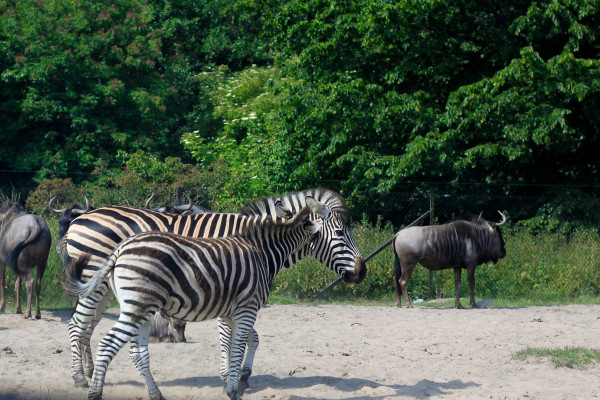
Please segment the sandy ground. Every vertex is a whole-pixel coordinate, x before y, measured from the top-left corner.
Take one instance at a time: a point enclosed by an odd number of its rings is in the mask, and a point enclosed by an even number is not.
[[[600,364],[584,369],[555,368],[549,361],[513,359],[513,353],[528,347],[553,347],[576,346],[600,348],[600,305],[584,305],[471,309],[429,308],[399,309],[388,307],[275,305],[261,310],[256,326],[261,339],[249,385],[243,395],[243,399],[402,399],[423,398],[448,399],[600,399]],[[74,388],[70,373],[70,354],[67,329],[70,313],[66,311],[52,312],[42,312],[42,320],[25,320],[12,313],[0,315],[0,399],[87,399],[87,389]],[[150,343],[152,372],[166,399],[227,399],[218,375],[219,357],[217,322],[189,323],[186,330],[187,343]],[[128,349],[123,349],[109,367],[104,393],[105,399],[147,399],[147,392],[128,354]],[[99,326],[93,339],[94,346],[114,323],[118,310],[112,309]]]

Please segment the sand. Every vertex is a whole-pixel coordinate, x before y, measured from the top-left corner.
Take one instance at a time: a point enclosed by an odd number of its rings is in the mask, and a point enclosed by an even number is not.
[[[417,307],[413,309],[398,309],[394,307],[274,305],[261,310],[256,325],[261,340],[249,386],[243,393],[243,399],[423,399],[600,399],[600,364],[581,369],[552,366],[551,361],[535,359],[516,360],[513,353],[528,347],[553,347],[578,346],[589,348],[600,348],[600,305],[583,305],[465,309]],[[70,311],[42,311],[42,320],[25,320],[11,312],[0,316],[0,399],[87,399],[87,389],[75,388],[70,375],[70,352],[67,329]],[[218,375],[219,359],[217,321],[187,324],[187,343],[150,343],[151,370],[166,399],[227,399]],[[104,399],[148,399],[147,392],[129,356],[128,348],[124,348],[110,364],[104,391]],[[111,309],[97,329],[93,338],[94,347],[114,323],[118,309]]]

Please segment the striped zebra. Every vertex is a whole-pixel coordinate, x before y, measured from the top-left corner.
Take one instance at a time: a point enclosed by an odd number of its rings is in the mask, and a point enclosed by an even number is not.
[[[121,241],[140,232],[155,231],[170,232],[185,236],[198,237],[219,237],[230,236],[238,232],[250,222],[268,216],[277,216],[279,196],[255,201],[244,208],[245,215],[231,214],[208,214],[187,216],[163,214],[145,209],[115,206],[100,208],[80,216],[71,223],[65,236],[66,248],[69,258],[76,259],[89,254],[89,261],[81,272],[81,280],[86,281],[92,278],[114,249]],[[93,331],[113,297],[107,280],[91,294],[80,298],[69,325],[69,332],[72,354],[72,369],[71,374],[77,387],[88,387],[87,377],[92,377],[93,369],[90,341]],[[325,189],[298,192],[284,197],[295,199],[286,210],[288,218],[299,209],[298,204],[306,204],[306,193],[310,193],[323,200],[327,213],[325,220],[326,231],[336,233],[345,245],[353,249],[356,259],[339,258],[337,268],[345,277],[346,281],[358,283],[364,278],[365,270],[364,263],[350,231],[345,222],[347,207],[339,194]],[[251,334],[248,343],[248,353],[243,373],[244,381],[250,376],[253,356],[258,344],[258,335]],[[227,355],[230,331],[226,324],[219,322],[223,353]],[[321,261],[331,256],[325,247],[319,250],[310,250]],[[286,266],[291,265],[299,259],[299,255],[293,255],[294,259],[286,260]],[[221,367],[221,378],[227,381],[227,370]],[[223,364],[226,364],[226,356],[223,356]],[[309,254],[303,250],[303,255]]]
[[[324,227],[328,209],[308,196],[307,206],[289,220],[268,217],[254,220],[238,235],[222,238],[194,238],[158,232],[143,233],[132,237],[120,244],[99,271],[85,285],[77,279],[80,261],[68,270],[68,291],[86,298],[106,281],[107,276],[111,275],[111,285],[121,307],[118,321],[100,343],[88,398],[101,399],[105,375],[109,364],[118,351],[130,340],[132,358],[149,391],[150,399],[164,399],[150,372],[148,348],[148,332],[145,324],[154,313],[161,310],[169,316],[188,321],[201,321],[219,317],[231,328],[231,339],[226,392],[231,399],[240,399],[238,384],[247,341],[252,332],[258,310],[267,303],[271,282],[289,257],[314,242],[326,241],[331,246],[342,247],[336,235],[325,232]],[[326,265],[341,275],[344,270],[334,257],[327,260]],[[351,257],[356,255],[354,248],[346,247],[336,252],[337,256]],[[311,213],[319,218],[309,218]]]

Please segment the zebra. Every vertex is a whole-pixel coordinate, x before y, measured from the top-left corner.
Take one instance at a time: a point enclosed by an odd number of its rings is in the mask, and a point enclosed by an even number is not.
[[[231,329],[230,355],[228,369],[227,393],[230,399],[239,399],[238,382],[246,345],[259,309],[267,303],[271,283],[275,276],[283,267],[285,260],[314,241],[327,240],[331,246],[341,247],[339,238],[324,232],[324,222],[328,210],[311,197],[306,197],[307,206],[289,220],[278,218],[255,219],[237,235],[221,238],[194,238],[160,232],[141,233],[126,240],[118,246],[100,270],[85,285],[77,279],[77,272],[82,266],[81,258],[69,271],[67,287],[70,292],[84,297],[92,293],[111,275],[110,282],[121,307],[119,320],[100,343],[88,399],[101,399],[105,374],[111,360],[125,343],[132,341],[131,356],[148,389],[151,399],[164,399],[149,370],[148,335],[145,323],[155,312],[162,310],[169,316],[188,321],[200,321],[220,317]],[[345,268],[333,257],[326,261],[326,266],[343,276]],[[353,249],[348,247],[337,252],[338,257],[355,255]],[[309,218],[309,214],[316,214],[318,218]]]
[[[88,262],[81,272],[83,282],[91,279],[119,242],[137,233],[149,231],[171,232],[185,236],[200,237],[217,237],[230,236],[238,232],[251,221],[268,215],[277,217],[278,207],[286,210],[286,217],[290,218],[292,212],[299,209],[298,204],[305,204],[307,193],[313,194],[324,201],[323,205],[327,210],[327,216],[324,220],[328,231],[334,231],[343,238],[345,245],[353,249],[356,259],[339,259],[346,281],[358,283],[363,280],[366,268],[350,231],[344,221],[348,210],[342,197],[337,193],[324,189],[309,189],[286,196],[296,199],[289,204],[292,209],[283,206],[278,197],[264,199],[249,203],[243,210],[245,215],[219,213],[187,216],[162,214],[151,210],[119,206],[102,207],[80,216],[72,222],[65,235],[66,249],[69,258],[76,260],[86,254],[90,255]],[[94,328],[100,320],[113,297],[107,280],[91,294],[80,298],[69,324],[69,333],[72,357],[72,365],[71,374],[76,387],[88,387],[86,376],[91,378],[94,366],[92,360],[90,341]],[[254,332],[248,340],[248,352],[242,378],[246,381],[251,374],[252,359],[258,345],[258,337]],[[224,354],[228,341],[229,329],[224,323],[218,322],[222,340],[222,350]],[[324,248],[320,252],[314,251],[318,259],[323,260],[330,256]],[[300,258],[294,254],[295,259],[286,260],[286,266],[291,265]],[[227,380],[226,372],[221,368],[221,378]]]

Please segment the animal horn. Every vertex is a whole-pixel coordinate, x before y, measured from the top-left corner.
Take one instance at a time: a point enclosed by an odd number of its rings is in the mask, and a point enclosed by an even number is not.
[[[483,211],[481,211],[478,217],[477,221],[479,222],[483,219],[482,218]]]
[[[66,211],[67,209],[68,208],[58,209],[53,208],[52,204],[53,202],[57,197],[58,196],[54,196],[49,202],[49,209],[54,212],[57,213],[62,213]]]
[[[177,211],[182,212],[190,210],[193,206],[193,202],[190,196],[185,193],[184,194],[188,200],[188,205],[181,205],[173,207],[177,210]]]
[[[155,194],[153,192],[152,194],[147,200],[144,206],[144,208],[149,208],[150,203]]]
[[[504,225],[507,221],[507,220],[506,216],[503,213],[498,210],[498,211],[502,217],[502,221],[501,222],[496,224],[496,226],[500,226]]]
[[[83,214],[89,211],[90,208],[89,201],[86,196],[85,198],[85,209],[82,209],[84,210],[74,208],[72,211],[73,214]]]

